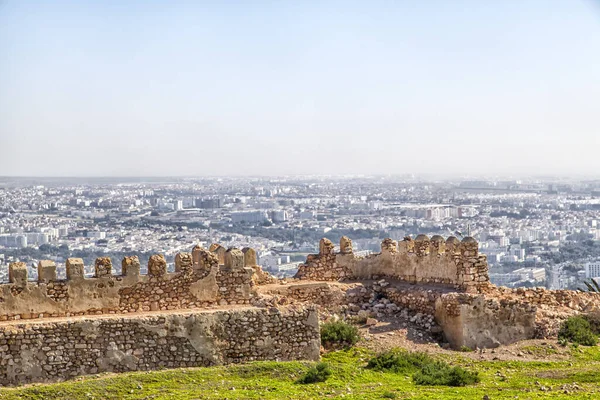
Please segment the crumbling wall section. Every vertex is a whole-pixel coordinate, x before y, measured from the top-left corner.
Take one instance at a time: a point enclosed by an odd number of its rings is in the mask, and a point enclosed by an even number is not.
[[[100,318],[86,317],[74,320],[13,322],[0,324],[0,385],[13,385],[37,382],[57,382],[83,375],[109,372],[140,371],[183,367],[206,366],[262,360],[319,360],[320,341],[317,310],[313,307],[271,309],[243,308],[229,310],[185,312],[181,313],[128,316],[115,316]]]
[[[465,346],[472,349],[479,348],[490,348],[497,347],[502,344],[508,344],[535,337],[536,329],[536,307],[528,303],[514,299],[501,299],[465,293],[444,294],[435,303],[435,315],[436,321],[442,328],[446,339],[455,350]]]
[[[319,254],[308,256],[306,262],[300,266],[295,277],[304,280],[333,281],[354,279],[358,280],[388,278],[414,283],[449,286],[469,292],[476,292],[489,284],[488,266],[486,256],[478,254],[478,244],[473,238],[465,238],[461,243],[454,236],[445,240],[440,236],[435,236],[430,239],[424,235],[420,235],[414,240],[408,237],[399,243],[391,239],[385,239],[381,245],[381,252],[365,257],[356,257],[352,249],[351,241],[343,236],[340,242],[340,252],[335,254],[333,244],[327,239],[321,239]]]

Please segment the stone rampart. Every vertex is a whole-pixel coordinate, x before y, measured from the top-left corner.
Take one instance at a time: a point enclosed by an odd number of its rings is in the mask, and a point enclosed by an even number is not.
[[[85,278],[83,260],[76,258],[69,258],[66,263],[66,280],[58,280],[55,263],[45,260],[38,263],[38,282],[28,281],[26,264],[17,262],[9,265],[9,284],[0,284],[0,321],[10,320],[87,315],[128,313],[144,311],[160,311],[198,308],[219,305],[246,305],[250,303],[254,281],[254,268],[245,265],[244,254],[238,249],[221,250],[223,263],[219,263],[220,259],[218,254],[196,247],[192,253],[180,253],[175,256],[175,272],[168,274],[166,259],[161,255],[154,255],[149,258],[147,275],[140,274],[140,264],[137,257],[125,257],[122,262],[122,275],[113,275],[111,259],[107,257],[98,258],[95,263],[95,277]]]
[[[317,312],[314,306],[291,308],[239,308],[224,310],[145,314],[141,315],[85,317],[70,319],[1,322],[0,327],[0,385],[13,385],[37,382],[56,382],[82,375],[110,372],[139,371],[182,367],[205,366],[261,360],[318,360],[320,347],[319,324]]]
[[[445,240],[440,236],[435,236],[430,239],[424,235],[419,235],[416,239],[406,238],[398,243],[390,238],[382,241],[380,253],[362,257],[355,256],[350,239],[343,237],[340,242],[340,252],[335,254],[333,244],[327,239],[321,239],[319,254],[309,255],[305,263],[300,266],[295,278],[309,280],[323,281],[356,280],[389,278],[408,282],[449,286],[469,292],[476,292],[482,287],[489,285],[488,266],[486,256],[478,254],[478,242],[471,238],[466,238],[461,242],[453,236]]]

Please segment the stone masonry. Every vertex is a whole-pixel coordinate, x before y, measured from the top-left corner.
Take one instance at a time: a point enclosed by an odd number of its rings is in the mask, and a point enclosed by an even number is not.
[[[116,372],[150,370],[182,367],[205,366],[261,360],[318,360],[320,347],[319,322],[315,307],[283,308],[238,308],[226,310],[181,312],[170,314],[154,314],[119,316],[81,317],[75,319],[41,320],[22,322],[0,323],[0,385],[11,385],[39,382],[57,382],[81,375],[105,372]]]

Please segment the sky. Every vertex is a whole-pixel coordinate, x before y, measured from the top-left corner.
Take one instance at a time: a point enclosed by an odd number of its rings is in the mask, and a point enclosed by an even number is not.
[[[600,176],[600,0],[514,0],[330,1],[326,0],[268,1],[58,1],[0,0],[0,176],[173,176],[347,174],[579,174]]]

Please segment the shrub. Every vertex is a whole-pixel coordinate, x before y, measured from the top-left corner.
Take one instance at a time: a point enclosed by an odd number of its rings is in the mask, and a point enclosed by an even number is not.
[[[413,381],[419,385],[427,385],[462,386],[477,383],[481,380],[477,372],[472,372],[457,366],[452,367],[445,362],[437,361],[423,366],[420,371],[416,372],[413,376]]]
[[[474,350],[469,347],[464,345],[462,346],[461,346],[459,350],[462,352],[471,352]]]
[[[382,396],[382,398],[387,399],[395,399],[397,398],[397,394],[392,392],[384,392]]]
[[[598,340],[592,331],[590,323],[584,318],[580,316],[575,316],[569,318],[562,323],[558,335],[559,340],[567,340],[576,344],[588,346],[594,346],[597,344]]]
[[[600,335],[600,313],[599,311],[595,311],[586,314],[582,316],[590,325],[591,330],[594,334],[599,335]]]
[[[398,373],[413,373],[413,380],[416,384],[423,385],[434,385],[463,386],[479,382],[480,380],[478,373],[469,371],[457,366],[453,367],[442,361],[436,361],[426,353],[418,352],[409,352],[402,350],[391,350],[380,354],[368,361],[367,368],[379,371],[386,371]]]
[[[411,372],[426,365],[433,362],[433,359],[425,353],[419,352],[410,352],[402,350],[391,350],[379,354],[368,361],[367,368],[379,371],[389,371],[397,373],[406,372]]]
[[[321,382],[325,382],[329,377],[332,373],[329,367],[326,363],[321,362],[312,367],[301,377],[296,382],[302,384],[307,384]]]
[[[330,322],[326,323],[321,326],[321,341],[326,348],[339,347],[349,347],[357,343],[359,339],[359,335],[358,328],[343,321],[337,321],[335,322]]]

